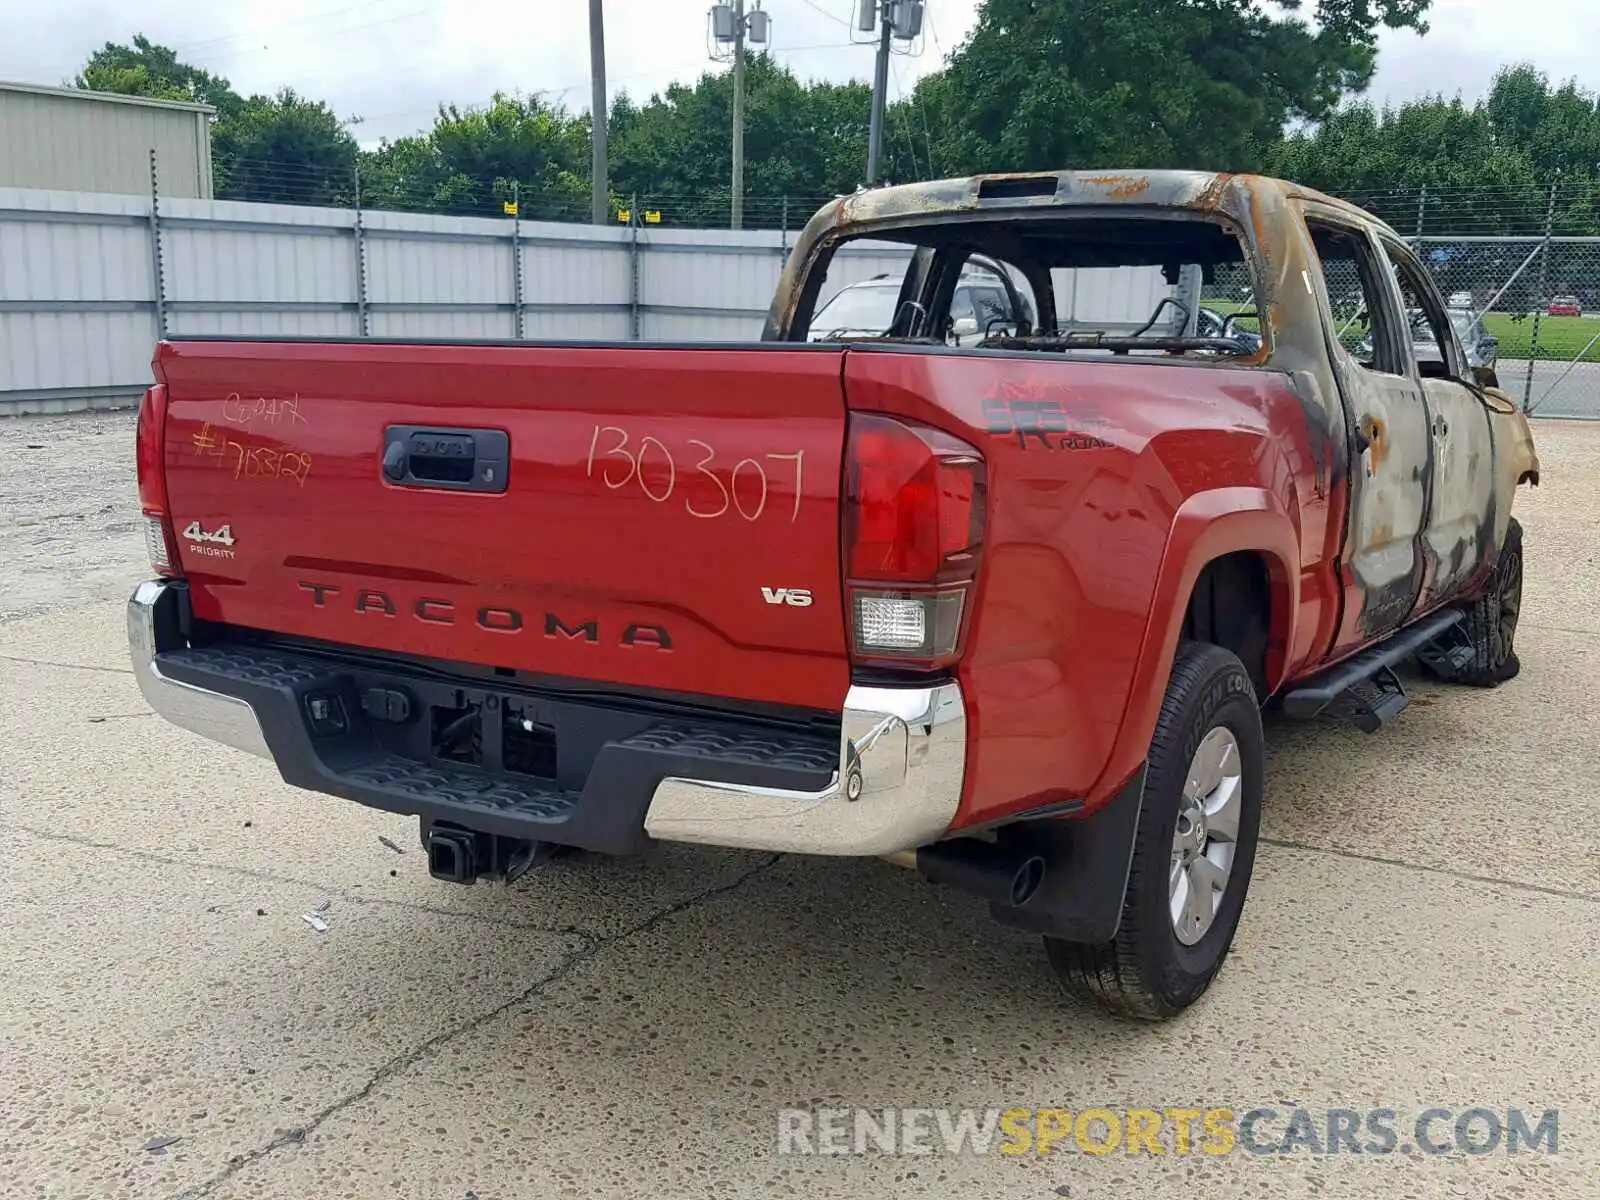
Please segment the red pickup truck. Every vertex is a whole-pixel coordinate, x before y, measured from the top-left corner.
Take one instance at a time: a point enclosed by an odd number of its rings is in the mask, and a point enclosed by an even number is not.
[[[887,856],[988,901],[998,920],[1039,933],[1067,986],[1126,1014],[1164,1018],[1198,999],[1227,955],[1250,878],[1262,801],[1262,706],[1378,727],[1406,703],[1394,664],[1413,656],[1441,677],[1488,686],[1514,676],[1522,549],[1511,496],[1539,473],[1526,421],[1484,368],[1469,368],[1437,290],[1402,238],[1360,209],[1274,179],[1192,173],[1060,173],[964,179],[862,192],[819,211],[790,255],[760,344],[700,345],[177,339],[160,345],[137,429],[139,484],[155,578],[132,595],[128,627],[139,684],[158,713],[204,736],[272,759],[288,783],[419,818],[433,876],[511,879],[569,846],[623,855],[666,839],[806,854]],[[883,330],[813,331],[839,248],[864,237],[904,248],[904,276]],[[957,329],[950,300],[979,266],[1006,296],[1000,325]],[[1419,357],[1416,310],[1439,354]]]

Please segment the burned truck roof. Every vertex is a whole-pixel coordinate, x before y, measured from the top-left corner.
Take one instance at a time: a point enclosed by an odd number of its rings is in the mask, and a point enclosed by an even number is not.
[[[822,207],[806,227],[805,236],[864,227],[899,224],[937,216],[1081,206],[1125,205],[1226,213],[1247,204],[1251,198],[1280,200],[1291,197],[1312,200],[1343,210],[1352,220],[1383,225],[1374,215],[1341,200],[1287,181],[1265,176],[1180,170],[1150,171],[1064,171],[981,175],[867,189],[843,196]]]

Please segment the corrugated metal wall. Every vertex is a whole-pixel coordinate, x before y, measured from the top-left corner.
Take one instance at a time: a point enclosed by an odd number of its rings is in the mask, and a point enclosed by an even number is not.
[[[149,359],[161,327],[169,334],[438,338],[509,338],[522,337],[573,340],[739,341],[757,338],[787,250],[783,233],[614,228],[368,211],[354,211],[162,197],[156,219],[145,197],[0,188],[0,414],[132,403],[150,382]],[[844,251],[829,286],[900,267],[908,253],[901,247],[867,243]]]
[[[167,334],[437,338],[536,338],[578,340],[736,341],[757,339],[789,245],[787,233],[600,227],[162,197],[157,215],[144,197],[0,188],[0,414],[132,403],[149,383],[151,351],[163,328]],[[872,275],[901,272],[909,252],[903,245],[863,242],[846,247],[831,264],[823,296]],[[1156,272],[1151,296],[1095,280],[1077,284],[1074,313],[1098,305],[1143,316],[1166,291]]]
[[[0,83],[0,187],[71,190],[120,194],[149,192],[151,152],[155,151],[163,194],[178,197],[209,197],[213,194],[207,111],[200,106],[188,106],[76,91]]]
[[[1058,320],[1068,328],[1117,330],[1144,324],[1161,298],[1171,294],[1172,288],[1166,284],[1160,267],[1056,269],[1052,271]]]
[[[155,332],[154,280],[148,202],[137,197],[0,189],[0,334],[0,413],[34,399],[46,402],[67,388],[76,407],[126,396],[132,386],[146,378]]]

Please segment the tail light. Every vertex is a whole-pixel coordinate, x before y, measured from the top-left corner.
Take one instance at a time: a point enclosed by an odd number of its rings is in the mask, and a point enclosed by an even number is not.
[[[146,391],[139,407],[136,437],[136,459],[138,492],[145,523],[145,538],[151,564],[157,574],[166,577],[181,577],[183,573],[177,554],[168,505],[163,460],[164,431],[167,398],[165,385],[157,384]]]
[[[853,660],[923,670],[946,666],[959,657],[969,592],[978,570],[985,520],[986,473],[983,458],[975,448],[939,430],[884,416],[855,414],[850,419],[845,465],[844,557]]]

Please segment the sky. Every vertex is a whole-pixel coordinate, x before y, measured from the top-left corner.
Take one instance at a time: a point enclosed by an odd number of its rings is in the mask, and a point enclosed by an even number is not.
[[[6,0],[0,56],[0,79],[49,84],[66,83],[94,49],[107,41],[127,41],[137,31],[178,50],[180,57],[228,78],[241,93],[270,92],[284,86],[327,102],[342,116],[363,118],[353,131],[367,147],[426,128],[441,101],[464,106],[485,101],[493,91],[544,93],[576,109],[589,107],[587,3],[583,0],[235,0],[224,6],[208,0]],[[1394,103],[1426,94],[1460,95],[1469,102],[1484,94],[1499,64],[1530,60],[1559,82],[1571,77],[1590,90],[1600,90],[1600,5],[1594,0],[1434,0],[1428,37],[1384,31],[1371,100]],[[625,91],[638,98],[716,67],[707,58],[706,0],[605,0],[609,92]],[[870,78],[873,52],[850,21],[855,0],[762,0],[772,19],[771,50],[801,78]],[[899,96],[954,49],[971,28],[978,0],[930,0],[923,39],[892,60],[891,95]]]

